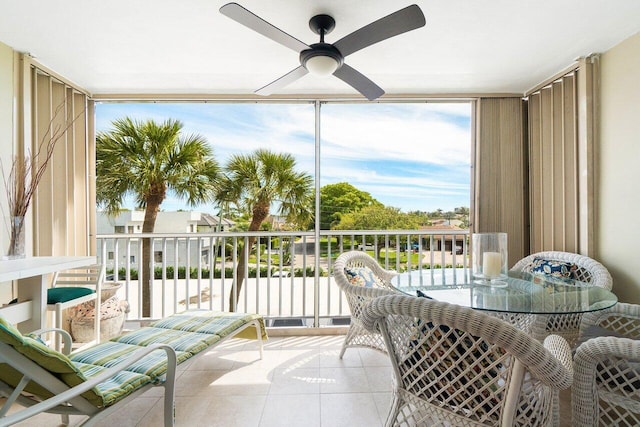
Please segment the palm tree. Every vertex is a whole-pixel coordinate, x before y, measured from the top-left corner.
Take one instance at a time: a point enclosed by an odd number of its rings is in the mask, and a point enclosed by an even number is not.
[[[225,186],[228,192],[227,196],[233,200],[239,208],[250,214],[251,220],[248,231],[258,231],[263,221],[269,216],[271,205],[278,205],[278,214],[284,216],[289,223],[302,227],[308,224],[312,215],[309,200],[313,198],[313,178],[306,173],[295,171],[296,162],[294,157],[289,154],[275,153],[265,149],[259,149],[248,155],[233,155],[227,163]],[[245,268],[249,254],[256,241],[256,237],[249,237],[246,250],[241,251],[236,273],[234,292],[230,292],[229,305],[231,312],[235,310],[245,276]]]
[[[199,135],[179,136],[183,124],[176,120],[169,119],[159,124],[151,120],[141,122],[127,117],[113,122],[113,130],[96,134],[96,169],[97,173],[96,188],[97,205],[103,208],[108,215],[115,215],[119,212],[126,197],[135,197],[138,207],[145,209],[142,233],[153,233],[158,211],[169,190],[192,206],[212,200],[214,196],[216,179],[219,175],[219,166],[213,157],[213,150],[204,137]],[[143,316],[150,317],[150,285],[152,281],[150,238],[144,238],[143,244],[142,275],[138,277],[142,288]]]

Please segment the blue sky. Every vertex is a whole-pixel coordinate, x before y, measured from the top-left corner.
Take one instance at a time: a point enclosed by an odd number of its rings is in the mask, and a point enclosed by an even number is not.
[[[469,206],[470,194],[470,163],[471,141],[470,120],[471,108],[469,103],[411,103],[401,104],[379,103],[329,103],[321,105],[320,185],[325,185],[339,182],[348,182],[386,205],[397,207],[406,212],[412,210],[432,211],[437,209],[450,210],[460,206]],[[229,156],[236,153],[248,153],[258,148],[267,148],[273,151],[291,153],[297,160],[298,168],[315,177],[315,121],[314,105],[307,103],[100,103],[96,105],[96,131],[109,131],[113,120],[127,116],[135,119],[163,121],[169,118],[181,120],[184,134],[196,133],[204,136],[212,146],[217,160],[223,166]],[[163,210],[189,209],[184,203],[170,195],[161,206]],[[217,211],[213,205],[195,208],[212,214]],[[132,202],[125,207],[134,208]]]

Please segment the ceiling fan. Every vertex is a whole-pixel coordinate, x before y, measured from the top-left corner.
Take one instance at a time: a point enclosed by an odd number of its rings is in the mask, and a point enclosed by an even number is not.
[[[309,73],[320,76],[334,75],[354,88],[371,101],[384,94],[384,90],[358,71],[343,62],[345,57],[364,48],[389,38],[425,26],[425,18],[420,8],[415,4],[399,10],[367,25],[342,38],[333,44],[325,43],[324,38],[335,26],[335,21],[331,16],[322,14],[312,17],[309,22],[310,29],[320,35],[320,42],[309,45],[284,32],[236,3],[228,3],[219,8],[222,14],[271,39],[299,53],[300,66],[256,91],[260,95],[269,95]]]

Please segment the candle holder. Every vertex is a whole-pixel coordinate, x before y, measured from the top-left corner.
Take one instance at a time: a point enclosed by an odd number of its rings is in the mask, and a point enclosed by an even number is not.
[[[472,273],[475,279],[474,283],[496,287],[504,287],[508,285],[506,281],[508,265],[507,248],[507,233],[474,233],[472,236]]]

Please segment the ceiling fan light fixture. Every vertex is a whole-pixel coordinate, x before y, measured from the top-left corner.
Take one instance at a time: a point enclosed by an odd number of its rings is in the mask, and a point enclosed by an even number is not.
[[[321,77],[325,77],[333,74],[338,68],[338,64],[334,58],[327,56],[315,56],[308,59],[304,65],[307,70],[313,75]]]
[[[331,45],[324,43],[312,44],[310,49],[303,50],[300,54],[300,61],[302,66],[306,68],[308,72],[315,76],[324,77],[331,75],[343,64],[343,58],[340,52]]]

